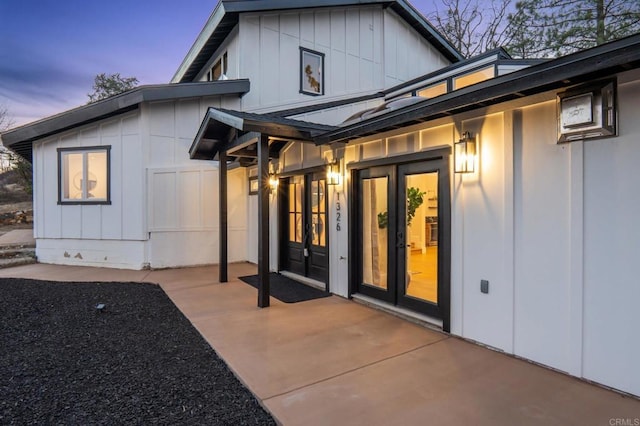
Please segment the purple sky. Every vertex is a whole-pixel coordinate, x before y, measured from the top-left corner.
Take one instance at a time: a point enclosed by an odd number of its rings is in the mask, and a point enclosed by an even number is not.
[[[6,107],[16,126],[86,104],[95,74],[119,72],[124,77],[136,76],[142,84],[168,83],[215,7],[217,0],[111,0],[104,1],[88,0],[0,0],[0,107]],[[433,11],[436,0],[413,0],[412,4],[425,15]]]

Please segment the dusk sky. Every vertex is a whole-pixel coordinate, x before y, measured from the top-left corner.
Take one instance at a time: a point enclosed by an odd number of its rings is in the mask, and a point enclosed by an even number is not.
[[[105,1],[87,0],[0,0],[0,107],[6,107],[15,125],[20,125],[85,104],[95,76],[100,73],[119,73],[124,77],[137,77],[141,85],[168,83],[213,10],[218,0],[109,0]],[[434,0],[415,0],[411,3],[425,15],[434,10]]]

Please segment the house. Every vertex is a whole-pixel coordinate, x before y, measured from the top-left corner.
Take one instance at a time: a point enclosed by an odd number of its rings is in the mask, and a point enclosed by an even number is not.
[[[36,251],[40,262],[131,268],[183,266],[219,262],[221,281],[226,281],[226,263],[245,260],[257,263],[260,277],[259,306],[269,306],[269,271],[277,271],[338,294],[428,321],[450,333],[640,397],[638,320],[636,305],[640,295],[634,264],[640,245],[637,221],[640,153],[637,103],[640,93],[640,34],[550,61],[513,60],[501,48],[465,61],[406,1],[255,1],[221,1],[169,85],[147,86],[3,133],[2,142],[33,161]]]

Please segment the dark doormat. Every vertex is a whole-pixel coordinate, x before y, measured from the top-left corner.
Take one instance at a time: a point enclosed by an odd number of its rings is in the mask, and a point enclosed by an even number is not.
[[[282,275],[275,273],[270,273],[270,295],[285,303],[296,303],[331,296],[331,293],[317,289],[291,279]],[[252,286],[258,289],[258,274],[249,276],[239,277],[239,279]]]

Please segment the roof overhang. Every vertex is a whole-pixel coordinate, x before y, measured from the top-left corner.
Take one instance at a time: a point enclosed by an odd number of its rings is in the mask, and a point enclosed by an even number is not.
[[[9,148],[31,162],[32,142],[73,128],[137,109],[141,102],[160,101],[221,95],[235,95],[242,96],[250,90],[250,83],[248,79],[210,82],[155,85],[142,86],[110,98],[73,109],[41,120],[8,130],[1,135],[3,145]]]
[[[423,101],[391,112],[328,132],[317,137],[314,142],[318,144],[341,142],[411,125],[492,105],[586,82],[635,68],[640,68],[640,33],[623,39],[542,63],[457,90],[441,96]]]
[[[238,23],[240,13],[253,12],[263,12],[281,10],[319,8],[346,6],[357,6],[379,4],[392,9],[414,28],[417,32],[430,42],[447,59],[453,63],[464,59],[461,55],[408,1],[402,0],[224,0],[219,2],[199,35],[182,62],[172,79],[172,83],[193,81],[215,52],[222,44]]]
[[[336,129],[336,127],[280,117],[214,108],[209,108],[203,120],[189,151],[191,159],[211,160],[216,159],[219,152],[223,149],[231,154],[232,159],[239,157],[255,158],[258,153],[250,153],[262,134],[280,142],[270,149],[270,155],[275,156],[281,147],[289,141],[313,142],[316,137]]]

